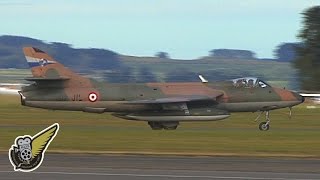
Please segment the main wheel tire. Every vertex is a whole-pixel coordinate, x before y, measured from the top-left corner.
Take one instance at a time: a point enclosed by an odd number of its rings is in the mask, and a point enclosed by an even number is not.
[[[178,126],[164,126],[164,129],[167,130],[176,130]]]
[[[270,127],[268,123],[267,125],[267,122],[261,122],[259,125],[259,129],[262,131],[268,131]]]
[[[153,131],[154,130],[162,130],[164,128],[160,127],[151,127]]]
[[[156,122],[148,122],[149,126],[153,129],[151,130],[162,130],[163,128],[163,127],[160,123]]]

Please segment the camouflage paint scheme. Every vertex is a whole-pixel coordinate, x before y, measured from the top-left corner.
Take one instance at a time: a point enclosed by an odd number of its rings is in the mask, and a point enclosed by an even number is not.
[[[268,116],[264,125],[269,129],[269,111],[276,109],[288,107],[292,107],[303,102],[304,98],[298,94],[284,89],[275,88],[256,78],[242,78],[219,82],[208,83],[196,82],[174,83],[125,83],[127,84],[101,82],[81,76],[73,72],[56,61],[46,53],[36,48],[26,46],[23,50],[34,77],[26,79],[35,82],[32,85],[24,87],[20,92],[22,105],[39,108],[59,110],[81,111],[95,113],[114,112],[114,115],[126,119],[148,121],[149,125],[154,129],[176,129],[180,121],[200,121],[219,120],[224,119],[230,116],[230,112],[266,112]]]

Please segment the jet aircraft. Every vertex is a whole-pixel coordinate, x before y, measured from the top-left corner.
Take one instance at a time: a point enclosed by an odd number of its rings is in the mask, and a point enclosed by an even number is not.
[[[218,82],[208,82],[204,77],[200,76],[201,82],[167,83],[115,83],[101,82],[78,75],[55,60],[45,52],[37,48],[31,47],[25,47],[23,50],[27,61],[31,69],[33,77],[26,78],[26,80],[34,82],[30,85],[22,88],[19,92],[21,99],[21,104],[25,106],[55,110],[81,111],[92,113],[98,113],[113,112],[114,116],[130,120],[146,121],[152,129],[157,130],[163,129],[168,130],[172,130],[177,128],[180,122],[199,121],[215,121],[224,119],[229,117],[231,112],[261,112],[256,121],[264,112],[266,116],[266,121],[259,123],[259,129],[263,131],[269,130],[270,124],[269,111],[282,108],[290,108],[304,102],[304,98],[297,93],[288,90],[272,87],[267,83],[260,79],[252,77],[241,78]]]

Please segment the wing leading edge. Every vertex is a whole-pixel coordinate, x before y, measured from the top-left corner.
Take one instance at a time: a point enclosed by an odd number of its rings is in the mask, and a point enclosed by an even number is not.
[[[175,97],[161,98],[156,99],[138,100],[126,102],[129,104],[164,104],[179,103],[183,103],[199,101],[216,101],[216,98],[223,95],[222,91],[221,93],[217,93],[214,97],[204,96],[184,96],[178,97],[180,96]]]

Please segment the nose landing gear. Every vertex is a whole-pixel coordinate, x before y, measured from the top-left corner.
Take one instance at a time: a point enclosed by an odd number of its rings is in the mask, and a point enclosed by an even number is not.
[[[269,111],[261,111],[261,112],[257,118],[256,117],[255,122],[257,122],[262,114],[265,112],[266,112],[266,120],[265,122],[261,122],[259,125],[259,130],[264,131],[268,131],[270,127],[270,115]]]

